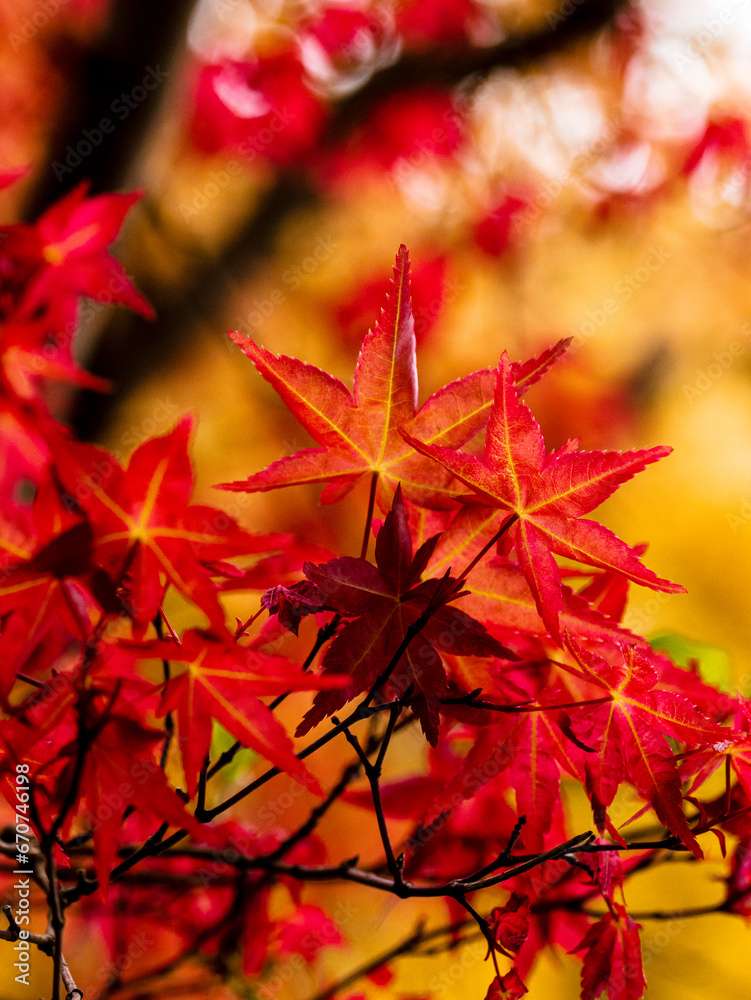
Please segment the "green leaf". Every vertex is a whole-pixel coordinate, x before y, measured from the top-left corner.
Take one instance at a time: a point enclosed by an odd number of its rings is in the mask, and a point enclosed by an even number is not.
[[[687,667],[692,659],[698,661],[701,679],[707,683],[726,691],[734,690],[735,684],[728,654],[721,648],[695,640],[677,633],[665,632],[649,640],[652,648],[665,652],[678,666]]]

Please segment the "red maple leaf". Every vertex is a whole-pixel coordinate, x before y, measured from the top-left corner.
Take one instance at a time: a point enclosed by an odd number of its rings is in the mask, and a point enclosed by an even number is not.
[[[344,940],[335,922],[318,906],[311,904],[300,904],[292,914],[277,923],[277,941],[280,954],[287,955],[294,953],[302,956],[306,962],[311,963],[324,946],[340,946],[344,944]]]
[[[501,977],[496,976],[490,986],[486,995],[485,1000],[518,1000],[528,992],[527,988],[522,981],[516,968],[512,968],[508,973]]]
[[[141,192],[126,194],[107,194],[86,198],[88,183],[82,183],[44,213],[32,227],[37,241],[37,251],[42,267],[36,272],[22,303],[27,311],[33,311],[39,304],[58,298],[85,295],[93,299],[122,304],[153,318],[153,309],[132,285],[121,264],[108,254],[108,247],[115,239],[129,210],[141,198]]]
[[[330,482],[321,495],[323,504],[335,501],[345,495],[364,474],[378,474],[378,495],[381,508],[387,510],[398,482],[408,499],[434,506],[447,506],[451,480],[437,464],[428,462],[400,437],[399,427],[403,425],[433,447],[460,447],[484,426],[490,408],[495,377],[490,369],[479,370],[439,390],[416,412],[418,390],[415,353],[415,337],[409,286],[409,261],[407,249],[401,245],[396,261],[390,293],[375,328],[364,337],[354,376],[354,395],[341,381],[314,366],[286,356],[277,357],[238,333],[229,333],[320,446],[281,459],[244,481],[222,484],[223,489],[252,492],[316,482]],[[563,341],[537,359],[511,368],[518,393],[527,390],[566,348],[568,341]]]
[[[217,560],[243,553],[262,551],[274,546],[279,536],[253,536],[238,527],[232,518],[220,510],[201,505],[188,505],[194,481],[188,451],[192,418],[185,418],[169,434],[149,439],[134,452],[125,470],[106,450],[60,438],[56,452],[56,471],[66,491],[64,502],[84,510],[94,530],[94,560],[119,584],[127,572],[129,591],[129,609],[137,623],[147,623],[155,617],[168,582],[203,610],[215,631],[225,630],[225,619],[211,575],[211,566]]]
[[[621,574],[638,583],[670,593],[685,592],[685,588],[656,576],[642,564],[632,549],[599,523],[581,518],[612,494],[615,489],[649,464],[669,454],[670,448],[662,447],[630,452],[577,452],[575,440],[546,456],[541,430],[526,405],[520,401],[511,365],[505,351],[498,365],[494,401],[489,414],[483,459],[403,432],[412,446],[444,465],[458,480],[473,489],[473,495],[459,497],[465,503],[497,508],[512,515],[506,545],[515,545],[518,560],[534,595],[539,612],[550,633],[560,641],[559,616],[563,608],[560,572],[552,553]]]
[[[4,565],[0,578],[0,615],[10,614],[2,634],[3,660],[0,684],[0,701],[9,693],[17,670],[23,668],[39,643],[51,632],[65,633],[67,641],[85,642],[89,637],[93,622],[101,617],[103,610],[118,611],[115,589],[107,576],[93,561],[93,533],[91,527],[81,516],[66,509],[53,483],[46,479],[39,487],[30,516],[27,511],[11,507],[0,519],[0,556]]]
[[[521,569],[517,564],[497,559],[477,565],[469,575],[467,588],[470,592],[463,605],[469,613],[485,623],[491,632],[500,638],[515,630],[531,634],[547,634],[535,598]],[[567,586],[562,584],[559,622],[562,628],[579,637],[597,641],[631,641],[644,646],[645,641],[614,622],[590,604],[582,595],[584,591],[576,593]]]
[[[581,1000],[596,1000],[607,986],[609,1000],[641,1000],[646,983],[643,972],[639,931],[641,927],[629,917],[624,907],[612,902],[610,911],[606,913],[594,924],[574,951],[586,950],[581,978]]]
[[[704,856],[695,837],[689,828],[681,807],[683,797],[676,759],[666,739],[670,737],[690,745],[708,745],[735,738],[733,732],[710,721],[686,697],[658,687],[658,674],[644,653],[629,645],[621,646],[622,660],[616,665],[577,644],[569,637],[567,642],[585,679],[608,693],[610,701],[579,708],[571,717],[572,726],[578,738],[596,752],[585,755],[586,784],[599,826],[603,827],[605,811],[623,780],[629,780],[651,804],[662,823],[698,857]]]
[[[691,792],[695,791],[701,785],[723,764],[734,771],[740,784],[747,796],[751,797],[751,734],[751,701],[738,694],[738,710],[734,730],[724,730],[725,740],[720,739],[712,746],[707,746],[688,756],[681,767],[682,778],[693,777]]]
[[[179,644],[169,640],[155,641],[129,646],[139,655],[186,663],[186,670],[167,681],[165,696],[160,709],[162,715],[174,709],[177,717],[183,766],[189,795],[195,795],[198,776],[211,742],[212,719],[216,719],[240,742],[290,774],[317,794],[321,787],[296,756],[290,739],[282,725],[259,697],[265,695],[277,695],[293,690],[313,690],[341,687],[345,679],[334,676],[323,678],[305,672],[284,657],[267,655],[226,641],[210,634],[193,629],[186,633]]]
[[[412,687],[418,696],[413,707],[431,744],[435,744],[438,734],[439,702],[446,689],[446,673],[438,651],[517,658],[490,635],[484,627],[465,613],[445,604],[458,595],[448,580],[419,580],[438,538],[429,539],[414,555],[401,491],[398,487],[393,504],[376,539],[376,566],[360,558],[340,557],[319,566],[305,565],[305,576],[324,596],[326,607],[351,620],[345,624],[329,647],[323,661],[324,673],[349,674],[352,680],[350,696],[368,689],[388,666],[408,634],[432,602],[436,605],[427,623],[414,636],[389,677],[389,689],[401,696]],[[317,695],[312,709],[306,714],[297,732],[301,736],[324,717],[339,709],[348,699],[344,691],[332,691]]]
[[[325,105],[304,83],[302,66],[297,52],[286,50],[262,57],[242,60],[226,58],[219,62],[197,67],[190,136],[197,149],[209,154],[228,149],[252,161],[258,157],[278,164],[290,164],[312,148],[326,117]]]
[[[439,816],[449,814],[462,802],[475,796],[478,790],[488,784],[497,784],[496,778],[514,789],[517,816],[526,818],[518,843],[527,851],[542,849],[560,803],[560,784],[561,768],[583,780],[584,774],[581,762],[582,752],[563,734],[561,713],[543,691],[538,704],[521,688],[502,676],[490,689],[491,697],[483,700],[490,704],[521,707],[521,711],[495,712],[490,710],[460,709],[461,717],[476,718],[478,726],[467,755],[444,782],[422,821],[427,824],[435,822]]]
[[[530,900],[521,894],[513,893],[503,906],[496,907],[492,910],[488,921],[492,931],[497,950],[510,958],[517,954],[527,938],[530,922]]]
[[[106,894],[112,865],[117,854],[118,837],[122,824],[124,811],[130,806],[135,806],[141,814],[159,824],[165,822],[188,831],[199,840],[211,840],[213,832],[198,823],[169,784],[155,757],[156,748],[164,742],[164,733],[150,729],[129,715],[105,710],[100,717],[86,719],[86,728],[61,755],[72,758],[68,774],[61,777],[63,787],[75,772],[75,763],[82,739],[87,743],[78,786],[77,802],[85,799],[89,822],[93,831],[95,865],[101,889]]]

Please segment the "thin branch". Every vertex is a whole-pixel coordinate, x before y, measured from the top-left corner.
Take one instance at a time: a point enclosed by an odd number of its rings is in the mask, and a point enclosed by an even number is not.
[[[528,702],[509,705],[499,705],[477,697],[480,688],[465,695],[451,698],[443,698],[439,700],[443,704],[460,705],[490,711],[513,714],[539,712],[550,712],[558,710],[572,709],[608,703],[613,701],[613,696],[609,695],[599,698],[566,703],[553,703],[546,705],[535,705]]]
[[[346,729],[344,735],[355,750],[359,757],[369,782],[380,835],[385,854],[387,867],[397,888],[403,885],[402,863],[398,862],[393,851],[382,803],[380,791],[380,780],[383,763],[402,707],[396,701],[392,704],[386,732],[381,742],[378,755],[374,764],[370,763],[356,736]]]
[[[307,820],[292,834],[282,841],[276,849],[267,856],[269,861],[274,861],[283,857],[293,847],[312,833],[321,819],[346,788],[358,774],[361,768],[361,764],[359,760],[349,765],[323,801],[313,808]]]
[[[3,904],[2,911],[6,918],[9,925],[8,929],[0,929],[0,940],[5,940],[11,942],[19,940],[21,932],[21,928],[16,921],[10,904]],[[51,934],[40,934],[33,932],[28,932],[28,936],[24,939],[32,944],[34,944],[42,953],[52,956],[54,942]]]
[[[302,665],[302,671],[308,671],[321,647],[333,634],[341,619],[341,615],[335,615],[333,619],[324,626],[319,628],[315,642]],[[208,771],[207,778],[210,779],[232,761],[237,753],[245,747],[240,741],[236,741],[233,745],[223,752],[216,762]],[[284,701],[290,692],[285,692],[272,701],[269,707],[272,711]]]
[[[174,717],[170,710],[165,717],[165,736],[160,759],[160,766],[163,772],[166,768],[170,746],[174,736]],[[164,682],[161,697],[163,701],[167,693],[167,687],[171,677],[170,663],[169,659],[162,659]],[[166,620],[160,607],[153,621],[156,633],[159,640],[163,639],[163,624]],[[167,626],[174,640],[179,643],[179,639],[167,621]]]

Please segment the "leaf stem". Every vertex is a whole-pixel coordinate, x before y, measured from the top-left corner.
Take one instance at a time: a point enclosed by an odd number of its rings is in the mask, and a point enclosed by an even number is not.
[[[378,471],[373,471],[371,477],[369,497],[364,534],[360,555],[361,560],[366,558],[371,529],[372,520],[374,508],[377,484],[379,475]]]
[[[505,533],[519,518],[518,513],[514,512],[510,516],[493,536],[474,557],[467,566],[456,581],[457,586],[463,582],[471,571],[484,556],[500,539]]]

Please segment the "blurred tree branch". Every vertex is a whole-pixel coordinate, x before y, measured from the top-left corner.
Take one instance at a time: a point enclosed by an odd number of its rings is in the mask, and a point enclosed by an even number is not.
[[[87,362],[96,374],[113,379],[120,394],[173,357],[176,340],[192,328],[196,320],[212,318],[220,301],[227,298],[253,267],[253,263],[272,252],[278,233],[294,211],[316,203],[318,195],[300,168],[279,171],[262,199],[261,207],[250,216],[216,256],[200,259],[181,286],[179,297],[149,281],[148,269],[135,274],[136,281],[157,310],[158,336],[153,324],[132,313],[114,312],[103,327],[95,355]],[[540,29],[520,36],[511,36],[489,48],[441,49],[403,54],[396,63],[377,72],[359,90],[335,104],[321,142],[324,148],[340,143],[363,122],[374,105],[388,97],[419,86],[448,89],[470,79],[474,90],[496,68],[530,69],[543,60],[606,29],[627,5],[625,0],[581,0],[567,16],[556,5]],[[86,392],[80,398],[72,420],[77,434],[85,438],[96,437],[108,420],[114,398]],[[186,14],[184,4],[174,3],[161,13],[159,28],[149,42],[149,52],[161,52]],[[111,162],[91,160],[93,190],[107,188],[124,171]],[[158,204],[146,202],[143,209],[149,212],[151,225],[161,230]],[[142,49],[137,60],[130,59],[121,76],[143,62]],[[139,15],[143,17],[146,4],[139,2]],[[134,148],[130,159],[135,160],[140,150]],[[89,108],[86,113],[96,119],[96,113]],[[123,133],[122,144],[132,135]],[[149,141],[148,133],[140,141]]]

